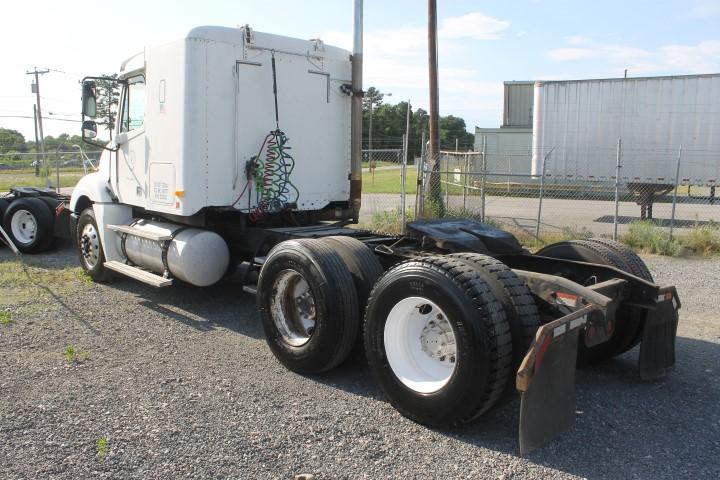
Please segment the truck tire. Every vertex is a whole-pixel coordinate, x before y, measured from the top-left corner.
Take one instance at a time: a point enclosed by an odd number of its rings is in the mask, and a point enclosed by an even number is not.
[[[376,284],[371,293],[366,312],[364,338],[369,367],[391,404],[403,415],[417,422],[434,427],[454,427],[473,420],[493,406],[504,392],[512,363],[512,349],[510,328],[502,306],[477,269],[458,259],[442,256],[435,256],[401,263],[388,270]]]
[[[102,283],[109,281],[113,276],[111,271],[104,267],[105,259],[104,251],[100,237],[97,223],[93,208],[90,207],[83,210],[78,220],[76,236],[79,259],[82,268],[95,282]]]
[[[38,198],[22,197],[12,201],[5,212],[3,225],[5,230],[19,251],[23,253],[38,253],[47,249],[52,242],[54,230],[54,215],[50,208]]]
[[[616,312],[615,327],[610,339],[606,342],[592,347],[585,346],[585,336],[581,334],[579,338],[577,362],[579,366],[586,366],[601,362],[627,351],[638,336],[641,330],[643,318],[639,316],[631,308],[623,307]],[[535,254],[555,258],[573,260],[612,266],[628,273],[632,273],[630,266],[621,256],[612,249],[598,242],[586,240],[572,240],[546,246]],[[583,278],[578,282],[584,284]]]
[[[513,369],[509,376],[513,378],[516,370],[520,365],[535,338],[535,334],[541,323],[540,316],[533,296],[524,280],[516,275],[512,270],[499,260],[484,254],[467,252],[448,255],[457,258],[475,267],[487,283],[504,308],[509,324],[512,339],[513,357]],[[514,386],[514,382],[510,381],[508,386]]]
[[[597,239],[593,238],[588,241],[599,243],[606,246],[623,258],[630,269],[628,272],[647,281],[654,283],[654,279],[650,271],[644,261],[632,249],[621,243],[610,239]],[[618,349],[615,355],[621,354],[629,350],[635,346],[640,342],[645,319],[648,311],[635,307],[624,307],[622,311],[626,311],[625,316],[640,319],[635,336],[625,345],[621,345]]]
[[[601,244],[611,249],[626,262],[630,269],[629,273],[650,282],[654,283],[654,279],[650,271],[647,266],[637,253],[627,246],[619,242],[609,239],[593,238],[587,241]]]
[[[347,358],[357,337],[359,322],[357,295],[352,277],[340,254],[321,241],[314,239],[301,239],[282,242],[271,250],[262,266],[257,285],[257,303],[268,345],[278,360],[290,370],[300,373],[312,374],[326,371],[338,365]]]
[[[371,290],[383,273],[383,269],[378,259],[368,246],[355,238],[344,236],[329,236],[319,240],[338,252],[352,276],[358,301],[359,320],[363,318]],[[360,331],[356,339],[351,355],[355,359],[365,359],[362,330],[362,322],[360,322]]]

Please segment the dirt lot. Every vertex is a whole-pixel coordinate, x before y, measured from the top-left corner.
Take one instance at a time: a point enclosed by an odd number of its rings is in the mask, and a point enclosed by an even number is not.
[[[0,398],[0,478],[290,478],[299,473],[313,473],[318,478],[668,478],[720,478],[720,327],[717,320],[719,260],[688,260],[656,257],[646,258],[661,283],[676,283],[684,303],[679,330],[677,368],[665,381],[642,383],[636,379],[636,350],[607,364],[579,372],[576,428],[539,451],[520,458],[516,444],[518,399],[503,404],[469,427],[452,431],[433,431],[402,418],[383,398],[363,364],[349,364],[321,377],[301,377],[282,368],[265,346],[253,297],[240,292],[240,284],[232,278],[206,290],[180,284],[160,291],[123,279],[108,285],[93,285],[79,272],[73,251],[67,247],[29,258],[28,276],[6,248],[0,249],[0,313]]]

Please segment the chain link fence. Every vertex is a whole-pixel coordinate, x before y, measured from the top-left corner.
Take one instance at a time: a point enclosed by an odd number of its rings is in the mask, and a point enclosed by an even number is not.
[[[14,152],[0,154],[0,192],[7,192],[11,187],[24,186],[60,188],[74,186],[81,177],[97,169],[101,151],[87,151],[78,145],[68,146],[64,145],[61,149],[46,152],[44,156],[40,153]]]
[[[402,233],[402,224],[414,218],[415,200],[417,189],[417,167],[419,163],[414,159],[409,159],[404,163],[405,154],[403,149],[375,149],[362,151],[362,167],[363,183],[362,206],[360,214],[360,223],[362,227],[385,233]]]
[[[539,151],[506,151],[486,155],[476,151],[443,151],[434,165],[425,158],[409,159],[404,170],[402,149],[363,151],[363,205],[360,222],[363,227],[387,233],[401,233],[405,222],[418,217],[435,218],[468,218],[489,223],[511,231],[525,242],[589,236],[623,237],[635,223],[645,221],[670,235],[686,234],[696,227],[716,228],[720,215],[720,200],[716,196],[715,182],[720,175],[720,152],[679,146],[663,149],[647,145],[622,146],[619,140],[615,145],[587,147],[589,155],[583,158],[561,148],[549,147]],[[429,188],[436,181],[437,189]],[[651,162],[639,162],[640,157]]]
[[[603,236],[617,238],[625,234],[633,223],[640,221],[650,222],[670,234],[700,226],[715,226],[720,217],[720,203],[715,195],[715,182],[720,170],[720,148],[717,152],[680,147],[663,150],[646,146],[621,147],[620,140],[617,145],[592,148],[592,160],[571,159],[571,153],[554,147],[536,152],[518,151],[485,156],[482,152],[441,152],[435,171],[440,183],[440,203],[442,208],[437,208],[438,198],[430,202],[434,207],[427,209],[428,199],[431,195],[427,188],[433,175],[431,165],[424,166],[423,183],[426,209],[420,214],[429,217],[463,217],[491,223],[526,238]],[[631,163],[640,156],[651,156],[654,162],[669,171]]]

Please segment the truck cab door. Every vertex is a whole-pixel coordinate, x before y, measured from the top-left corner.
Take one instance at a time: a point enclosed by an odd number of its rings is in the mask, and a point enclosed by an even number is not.
[[[138,75],[128,79],[121,96],[120,118],[115,141],[118,148],[114,174],[112,179],[114,188],[120,202],[142,207],[146,206],[148,194],[147,189],[148,148],[144,122],[146,101],[144,75]]]

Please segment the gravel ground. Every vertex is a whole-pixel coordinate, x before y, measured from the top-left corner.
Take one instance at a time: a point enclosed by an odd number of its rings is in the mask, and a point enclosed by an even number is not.
[[[109,285],[88,284],[80,275],[67,275],[77,265],[73,251],[67,247],[27,259],[34,264],[25,297],[5,285],[1,295],[16,300],[0,302],[0,309],[12,312],[12,323],[0,327],[0,478],[289,478],[306,472],[319,478],[631,478],[720,478],[720,329],[715,319],[719,297],[714,279],[720,260],[646,258],[661,283],[676,283],[683,301],[675,372],[661,382],[642,383],[637,379],[636,350],[604,365],[577,373],[577,424],[571,432],[526,457],[519,456],[516,444],[518,398],[494,409],[476,423],[455,431],[438,431],[419,426],[400,416],[385,400],[362,363],[348,364],[320,377],[303,377],[283,369],[266,347],[252,296],[241,293],[238,281],[230,278],[211,288],[201,289],[179,284],[159,291],[124,279]],[[0,278],[12,268],[10,251],[0,248]],[[62,352],[70,344],[80,353],[78,361],[69,365]],[[65,272],[62,282],[54,282],[48,272]]]

